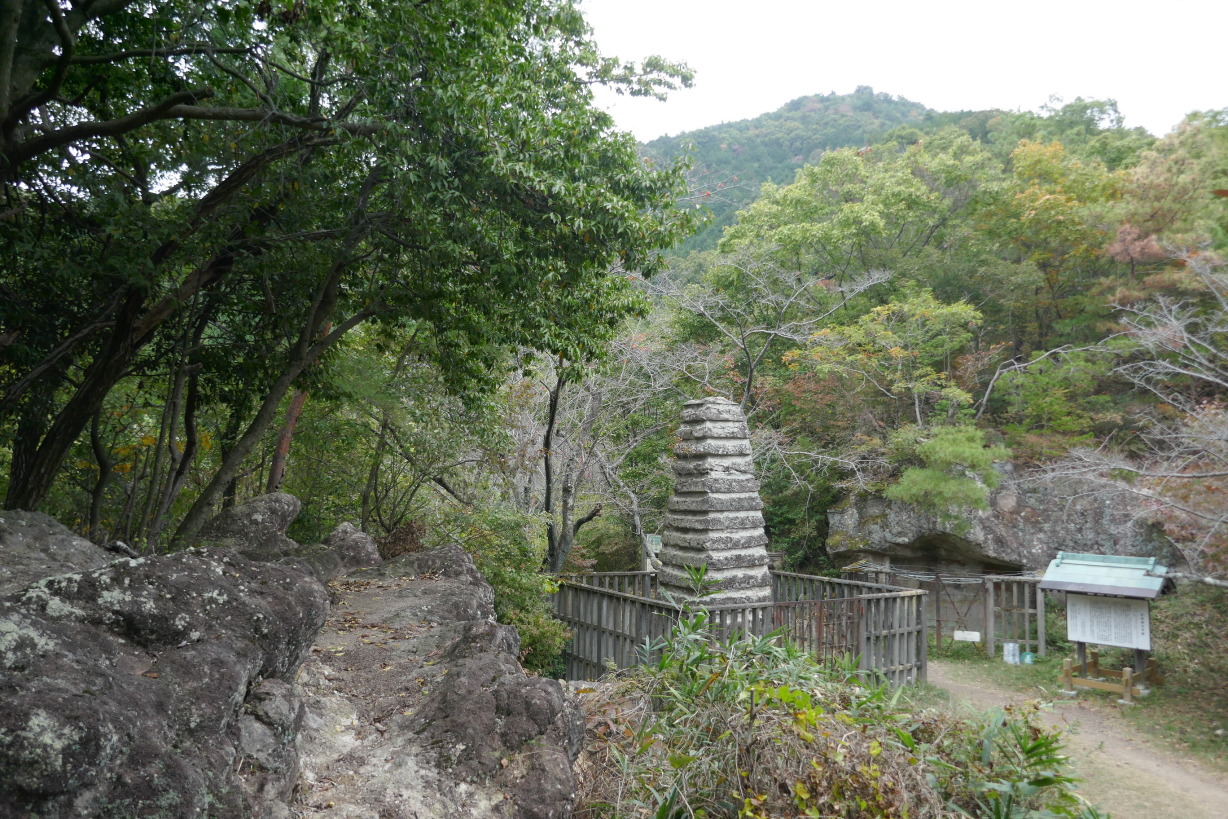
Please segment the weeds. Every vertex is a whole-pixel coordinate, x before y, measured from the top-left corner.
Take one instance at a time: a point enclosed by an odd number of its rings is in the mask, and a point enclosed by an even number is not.
[[[581,817],[650,817],[658,819],[701,817],[1011,817],[1093,817],[1072,792],[1059,735],[1037,724],[1034,707],[1001,711],[978,723],[906,707],[900,693],[858,672],[852,659],[827,669],[777,637],[714,636],[703,608],[691,606],[665,642],[644,647],[652,662],[610,678],[582,695],[589,718],[586,745],[580,764]]]

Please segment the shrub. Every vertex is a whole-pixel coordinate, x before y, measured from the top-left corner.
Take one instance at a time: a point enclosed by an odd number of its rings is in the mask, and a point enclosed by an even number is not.
[[[426,527],[419,521],[413,520],[396,528],[385,536],[377,541],[377,546],[381,557],[386,560],[394,558],[404,554],[422,550]]]
[[[549,676],[559,676],[562,651],[570,635],[555,617],[548,596],[557,589],[552,578],[540,572],[545,549],[543,538],[535,537],[538,522],[532,516],[512,509],[497,508],[445,511],[428,537],[447,538],[462,545],[473,557],[476,566],[493,588],[496,616],[500,622],[516,627],[521,641],[521,662],[527,670]]]
[[[1168,686],[1187,694],[1200,701],[1205,714],[1220,720],[1228,720],[1228,690],[1222,682],[1228,675],[1228,643],[1224,636],[1228,631],[1228,590],[1198,583],[1181,583],[1175,593],[1161,596],[1152,607],[1152,641],[1157,659],[1162,665]]]
[[[581,816],[724,817],[1003,817],[1096,816],[1072,794],[1059,735],[1034,721],[1035,706],[1000,711],[977,724],[939,712],[909,709],[903,694],[856,672],[852,662],[826,669],[789,644],[770,638],[712,639],[705,611],[696,608],[673,631],[668,641],[648,648],[658,659],[582,692],[589,719],[586,748],[581,762]]]

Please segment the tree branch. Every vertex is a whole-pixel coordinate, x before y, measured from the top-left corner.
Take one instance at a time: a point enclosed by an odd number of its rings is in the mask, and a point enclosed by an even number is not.
[[[574,522],[573,527],[573,534],[578,534],[582,526],[590,522],[601,514],[603,508],[603,504],[599,503],[586,514]]]
[[[95,65],[142,57],[172,57],[205,54],[229,54],[238,55],[251,53],[251,48],[228,47],[217,47],[202,43],[200,44],[191,44],[171,49],[134,49],[99,55],[81,55],[73,56],[70,62],[74,65]]]
[[[66,22],[59,4],[56,0],[44,0],[44,4],[52,20],[59,42],[61,52],[51,80],[43,90],[28,95],[23,99],[16,102],[8,113],[3,124],[4,131],[9,131],[23,117],[30,111],[55,97],[62,86],[72,59],[75,45],[75,39]]]
[[[232,107],[214,107],[178,104],[169,109],[167,118],[179,118],[189,120],[234,121],[267,122],[316,132],[331,132],[339,129],[354,135],[370,135],[379,132],[381,126],[365,123],[339,122],[320,117],[308,117],[270,110]]]
[[[169,96],[157,104],[124,117],[100,122],[87,122],[54,131],[15,145],[6,152],[10,169],[41,154],[79,141],[96,137],[116,136],[127,133],[151,122],[180,117],[171,112],[179,108],[196,108],[185,104],[211,98],[215,93],[212,88],[203,87],[178,92]]]
[[[1228,581],[1214,577],[1198,574],[1179,572],[1170,572],[1163,574],[1148,571],[1145,573],[1149,576],[1175,580],[1186,580],[1222,588],[1228,588]]]

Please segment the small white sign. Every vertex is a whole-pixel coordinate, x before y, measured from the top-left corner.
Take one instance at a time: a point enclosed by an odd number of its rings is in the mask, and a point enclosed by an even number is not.
[[[959,641],[976,642],[980,642],[981,638],[980,632],[974,631],[964,631],[956,630],[953,634],[954,640]]]
[[[1151,646],[1148,600],[1096,596],[1067,593],[1068,641],[1150,650]]]

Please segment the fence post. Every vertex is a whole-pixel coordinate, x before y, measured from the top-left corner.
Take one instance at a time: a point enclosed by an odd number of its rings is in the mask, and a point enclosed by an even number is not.
[[[1063,686],[1063,694],[1072,696],[1076,694],[1073,679],[1073,663],[1071,659],[1067,658],[1063,660],[1063,669],[1061,678]]]
[[[1046,645],[1047,641],[1046,632],[1046,602],[1045,593],[1040,587],[1039,583],[1035,583],[1033,587],[1035,591],[1035,598],[1037,610],[1038,636],[1038,648],[1037,652],[1040,658],[1046,657]]]
[[[1127,667],[1122,670],[1123,699],[1118,701],[1124,704],[1131,705],[1135,705],[1133,685],[1133,668]]]
[[[995,641],[996,637],[995,614],[995,597],[993,580],[988,578],[983,581],[986,587],[985,618],[985,642],[987,654],[991,658],[995,657],[996,653]]]

